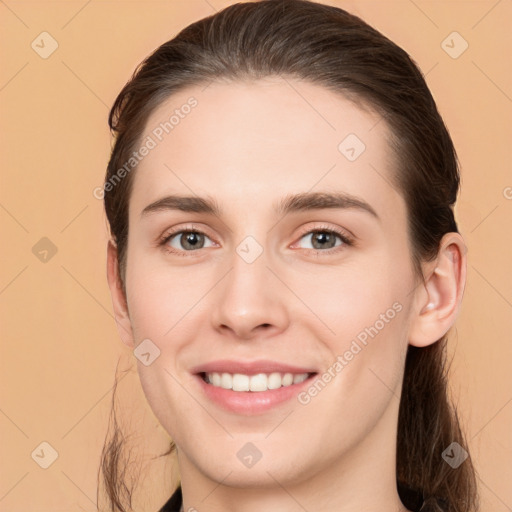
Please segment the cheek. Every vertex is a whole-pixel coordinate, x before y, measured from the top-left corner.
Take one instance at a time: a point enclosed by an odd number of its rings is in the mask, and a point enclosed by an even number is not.
[[[180,441],[180,432],[186,432],[192,425],[187,425],[188,419],[198,417],[197,405],[179,382],[183,381],[183,366],[180,362],[182,353],[197,332],[197,318],[201,313],[207,301],[200,301],[210,287],[207,275],[199,272],[192,272],[186,268],[172,268],[168,265],[156,264],[149,262],[137,254],[133,254],[127,269],[127,294],[130,319],[136,345],[147,339],[151,340],[159,352],[159,356],[148,367],[137,360],[137,366],[142,388],[149,404],[157,418],[168,432],[177,433],[176,441]],[[177,422],[177,410],[181,419]]]
[[[195,271],[190,271],[187,267],[173,268],[139,258],[134,254],[131,267],[127,269],[127,287],[128,305],[132,327],[136,341],[146,338],[155,339],[156,344],[160,340],[167,339],[186,324],[187,317],[193,310],[207,290],[205,275],[201,276]]]
[[[392,301],[392,297],[384,295],[381,305],[376,304],[369,308],[368,302],[356,300],[343,303],[343,317],[334,327],[337,333],[328,344],[330,359],[324,370],[300,398],[305,425],[313,417],[321,428],[314,430],[308,441],[317,446],[325,445],[325,439],[343,440],[334,450],[332,444],[328,442],[324,456],[329,458],[366,437],[386,414],[397,415],[406,346],[406,311],[400,301]],[[296,415],[295,419],[300,421],[300,416]]]
[[[363,399],[369,403],[387,402],[400,383],[407,343],[408,312],[412,274],[408,274],[408,263],[402,255],[403,262],[381,253],[380,257],[371,256],[367,264],[361,260],[357,264],[341,266],[334,272],[322,273],[310,278],[301,278],[301,285],[297,284],[297,293],[307,298],[307,304],[315,316],[310,317],[309,328],[315,331],[322,343],[327,357],[325,378],[331,391],[325,394],[328,400],[339,398],[342,404],[352,403],[357,408],[357,401]]]
[[[182,384],[178,383],[177,374],[168,362],[159,358],[148,368],[138,362],[138,372],[141,385],[147,402],[158,421],[173,440],[179,445],[185,444],[191,432],[197,432],[197,418],[201,417],[202,411],[195,400],[193,400]],[[210,425],[211,430],[216,425]]]
[[[383,321],[381,315],[394,319],[396,312],[392,305],[397,301],[402,303],[407,289],[407,277],[392,270],[397,264],[389,265],[384,257],[373,257],[366,265],[364,261],[340,263],[339,267],[320,268],[315,274],[304,272],[290,277],[294,291],[305,303],[320,325],[324,325],[331,334],[325,338],[332,341],[333,348],[342,349],[345,341],[353,338],[377,322],[377,328],[381,330]],[[340,342],[340,346],[336,346],[336,339]]]

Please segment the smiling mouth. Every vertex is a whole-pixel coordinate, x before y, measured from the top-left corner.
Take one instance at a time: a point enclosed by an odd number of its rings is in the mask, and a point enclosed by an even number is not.
[[[316,372],[310,373],[285,373],[281,372],[261,373],[250,375],[238,373],[233,374],[224,372],[201,372],[199,375],[204,382],[214,387],[220,388],[237,392],[261,392],[274,390],[299,384],[316,375]]]

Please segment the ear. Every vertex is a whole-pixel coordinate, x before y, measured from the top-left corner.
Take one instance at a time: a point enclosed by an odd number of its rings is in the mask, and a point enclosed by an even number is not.
[[[129,347],[134,348],[134,342],[132,329],[128,311],[127,301],[122,288],[117,255],[117,249],[113,242],[109,241],[107,247],[107,277],[113,305],[115,319],[121,339]]]
[[[456,320],[463,295],[466,279],[466,268],[467,262],[466,257],[467,249],[461,235],[457,233],[446,233],[442,239],[436,260],[427,265],[425,283],[417,289],[414,304],[414,316],[411,323],[409,334],[409,344],[418,347],[424,347],[434,343],[445,335]]]

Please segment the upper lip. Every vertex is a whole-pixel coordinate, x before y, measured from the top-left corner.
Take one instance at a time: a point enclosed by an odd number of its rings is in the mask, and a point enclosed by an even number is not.
[[[193,374],[206,373],[222,373],[254,375],[260,373],[264,373],[268,374],[273,372],[299,374],[308,373],[316,373],[316,370],[308,367],[297,366],[276,361],[268,360],[238,361],[232,360],[217,360],[202,364],[190,369]]]

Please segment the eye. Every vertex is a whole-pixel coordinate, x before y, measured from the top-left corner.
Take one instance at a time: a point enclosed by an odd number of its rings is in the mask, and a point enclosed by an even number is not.
[[[161,242],[169,251],[175,253],[186,252],[190,252],[195,250],[213,246],[213,242],[208,245],[204,242],[211,239],[204,233],[197,230],[182,230],[166,235],[165,237]],[[172,251],[168,248],[174,249]]]
[[[336,230],[320,228],[319,229],[311,230],[301,236],[300,240],[305,240],[310,246],[304,245],[299,242],[299,247],[316,251],[321,251],[326,252],[330,249],[345,245],[349,246],[353,245],[353,241],[346,235]]]
[[[335,252],[353,244],[352,238],[340,231],[330,228],[319,227],[319,228],[308,231],[302,234],[295,246],[318,253],[322,252],[326,253]],[[217,246],[204,232],[194,228],[195,229],[184,229],[165,234],[159,243],[168,252],[177,255],[184,256],[188,253],[195,252],[200,249]]]

